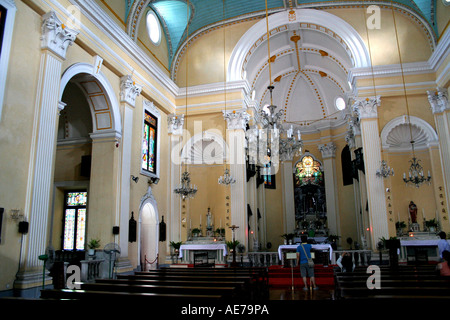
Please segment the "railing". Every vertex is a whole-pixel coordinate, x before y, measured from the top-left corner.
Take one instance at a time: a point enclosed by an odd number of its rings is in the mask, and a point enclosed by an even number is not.
[[[248,258],[251,266],[262,267],[260,266],[266,267],[274,265],[278,265],[281,264],[281,263],[278,257],[278,253],[276,252],[248,252]]]
[[[333,250],[332,255],[332,259],[331,264],[336,264],[337,261],[340,256],[341,255],[346,252],[351,253],[352,259],[355,264],[355,266],[366,266],[370,265],[371,258],[372,252],[371,250]]]
[[[100,272],[100,264],[106,260],[101,259],[97,260],[98,259],[93,259],[91,260],[81,260],[81,281],[84,282],[89,282],[93,281],[97,278],[99,278]]]

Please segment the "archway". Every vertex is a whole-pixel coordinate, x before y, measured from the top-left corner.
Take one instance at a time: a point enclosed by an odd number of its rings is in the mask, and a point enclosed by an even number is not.
[[[156,269],[158,261],[159,247],[159,218],[157,204],[155,199],[152,193],[150,185],[147,192],[141,200],[139,220],[139,256],[141,269],[144,270]]]
[[[51,242],[57,251],[60,247],[60,236],[64,231],[64,224],[60,223],[63,210],[65,193],[69,190],[88,191],[88,196],[86,224],[85,244],[92,238],[100,238],[103,245],[111,241],[113,234],[109,232],[115,224],[115,199],[119,194],[119,190],[104,187],[109,185],[113,186],[118,174],[114,168],[119,151],[115,146],[121,136],[121,124],[119,110],[116,95],[108,81],[102,73],[94,74],[92,65],[84,63],[76,63],[65,70],[61,79],[59,97],[61,107],[58,126],[56,152],[56,164],[54,170],[54,190],[51,232],[52,236]],[[81,243],[76,250],[82,251]]]

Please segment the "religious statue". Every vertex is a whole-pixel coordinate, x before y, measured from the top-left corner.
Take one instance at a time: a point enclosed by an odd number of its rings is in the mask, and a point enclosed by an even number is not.
[[[409,207],[409,211],[412,223],[417,223],[417,207],[413,201],[410,201]]]
[[[210,208],[208,208],[208,211],[206,216],[207,218],[207,230],[211,230],[212,228],[212,215],[210,211]]]

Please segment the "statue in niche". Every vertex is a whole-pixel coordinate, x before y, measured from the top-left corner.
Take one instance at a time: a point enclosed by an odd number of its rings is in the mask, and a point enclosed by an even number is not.
[[[412,201],[410,201],[409,208],[410,217],[412,222],[413,223],[417,223],[417,208],[416,204]]]

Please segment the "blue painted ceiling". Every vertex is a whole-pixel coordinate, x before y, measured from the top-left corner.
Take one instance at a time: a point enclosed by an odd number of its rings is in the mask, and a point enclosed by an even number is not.
[[[234,19],[244,18],[246,16],[265,15],[266,5],[266,0],[191,0],[188,2],[185,0],[152,0],[149,5],[158,15],[162,23],[168,41],[169,53],[169,64],[172,64],[175,54],[186,38],[186,29],[188,16],[189,14],[189,23],[188,27],[189,35],[210,26]],[[267,0],[267,8],[272,12],[280,10],[284,10],[291,6],[299,8],[310,8],[325,7],[335,5],[345,5],[360,4],[364,2],[368,4],[381,4],[388,5],[394,3],[412,11],[423,19],[436,34],[435,13],[436,0],[406,0],[384,1],[353,1],[295,0]],[[127,13],[135,0],[125,0]],[[189,11],[187,8],[187,3],[189,3]]]

